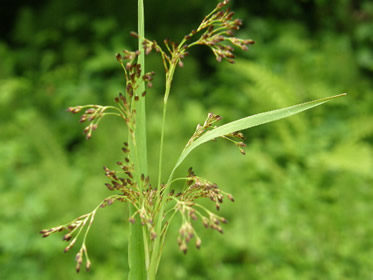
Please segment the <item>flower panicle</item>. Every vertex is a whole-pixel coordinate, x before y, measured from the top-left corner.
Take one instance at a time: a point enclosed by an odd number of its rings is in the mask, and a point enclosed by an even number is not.
[[[198,203],[196,203],[196,200],[202,198],[207,198],[214,202],[217,210],[219,210],[222,203],[223,203],[224,197],[226,197],[233,202],[234,200],[232,195],[223,191],[215,184],[196,175],[191,167],[189,168],[186,182],[186,186],[182,192],[175,194],[172,190],[169,195],[176,201],[175,211],[180,213],[182,219],[182,223],[179,229],[178,243],[180,251],[186,254],[188,249],[188,245],[193,238],[195,238],[195,245],[198,250],[202,243],[202,241],[194,228],[193,223],[195,221],[200,220],[204,227],[213,229],[223,234],[223,230],[220,224],[226,224],[227,220],[223,217],[217,215]]]
[[[206,131],[216,128],[217,127],[212,124],[214,124],[222,119],[222,117],[211,112],[209,112],[207,117],[203,124],[197,124],[196,128],[194,133],[188,142],[186,146],[187,147],[189,146],[195,141],[203,135]]]
[[[242,155],[245,155],[246,153],[244,149],[247,145],[242,141],[246,139],[245,138],[242,132],[237,131],[223,136],[221,137],[233,143],[239,150]]]
[[[82,123],[88,122],[89,124],[84,128],[83,132],[86,136],[86,139],[90,139],[92,136],[93,131],[95,131],[98,127],[98,125],[102,119],[103,118],[108,115],[116,115],[120,116],[120,114],[116,113],[114,108],[113,112],[113,107],[109,106],[93,105],[83,105],[85,106],[80,106],[70,107],[66,110],[74,114],[81,112],[84,108],[85,109],[83,114],[81,116],[79,121]]]
[[[141,64],[138,63],[138,57],[140,54],[140,50],[134,51],[123,50],[124,56],[118,53],[116,56],[117,61],[119,62],[123,69],[125,78],[125,94],[120,93],[114,99],[121,117],[123,118],[127,125],[130,133],[133,138],[135,137],[134,134],[136,127],[136,109],[135,103],[139,101],[141,98],[145,98],[147,94],[147,90],[138,90],[144,81],[148,89],[152,87],[154,83],[152,83],[155,73],[154,71],[148,72],[143,74]],[[138,36],[134,31],[130,34],[133,36]]]
[[[219,3],[211,13],[205,17],[197,29],[192,31],[184,37],[184,41],[188,41],[197,34],[203,33],[197,40],[190,44],[190,46],[195,45],[204,45],[209,47],[215,55],[217,61],[220,62],[224,59],[230,63],[234,63],[235,56],[234,53],[234,46],[239,48],[242,50],[248,50],[248,46],[256,43],[252,40],[248,39],[235,38],[234,33],[239,30],[242,25],[242,21],[239,19],[234,19],[234,13],[228,8],[224,7],[230,2],[226,0]]]
[[[83,244],[79,251],[76,255],[75,259],[76,261],[76,272],[79,273],[81,268],[81,266],[83,262],[83,259],[84,257],[86,266],[85,264],[86,271],[89,271],[91,267],[91,263],[89,258],[88,256],[88,252],[86,246]]]
[[[83,232],[84,227],[85,231],[81,247],[76,256],[76,270],[79,274],[83,258],[85,258],[86,264],[85,266],[87,271],[90,269],[91,265],[88,255],[86,244],[86,238],[88,234],[96,215],[98,208],[102,208],[112,204],[115,201],[120,201],[125,202],[128,200],[122,195],[115,195],[117,196],[112,196],[105,199],[91,212],[80,216],[76,218],[71,222],[64,225],[57,226],[50,229],[45,229],[40,231],[41,237],[47,237],[54,233],[66,231],[68,232],[63,235],[62,240],[69,243],[64,249],[64,253],[66,253],[72,249],[75,245],[79,237]]]

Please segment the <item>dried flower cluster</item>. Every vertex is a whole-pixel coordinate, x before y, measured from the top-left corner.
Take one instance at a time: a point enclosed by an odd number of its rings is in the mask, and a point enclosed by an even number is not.
[[[230,63],[234,63],[234,46],[238,47],[243,50],[248,50],[248,45],[251,45],[255,43],[253,40],[234,37],[234,32],[240,29],[242,22],[240,19],[233,19],[234,13],[228,8],[224,10],[225,6],[229,3],[229,0],[224,1],[219,3],[211,13],[205,17],[197,29],[192,30],[188,35],[186,35],[180,43],[176,43],[167,39],[163,41],[167,51],[164,51],[156,41],[153,41],[143,38],[143,47],[146,54],[149,54],[153,50],[161,54],[166,73],[168,75],[170,68],[175,65],[183,66],[183,59],[189,55],[188,49],[196,45],[204,45],[209,47],[213,52],[218,62],[221,62],[223,58]],[[131,32],[131,35],[138,38],[138,34]],[[192,41],[196,36],[199,39]]]
[[[248,50],[247,46],[256,43],[252,40],[241,39],[234,37],[234,32],[240,29],[242,21],[238,19],[233,20],[234,13],[228,8],[225,10],[222,9],[229,3],[229,0],[224,1],[219,3],[211,13],[205,17],[197,29],[192,31],[192,32],[184,37],[187,42],[195,35],[203,32],[199,39],[194,42],[189,44],[189,46],[196,45],[205,45],[211,48],[218,62],[221,62],[223,58],[230,63],[234,63],[234,49],[231,45],[236,46],[243,50]]]
[[[194,133],[188,142],[184,149],[188,148],[191,144],[203,135],[203,134],[216,128],[213,124],[222,119],[222,117],[213,113],[209,113],[203,125],[199,124],[198,124]],[[236,132],[221,136],[221,137],[233,143],[238,147],[240,152],[244,155],[245,155],[245,151],[242,149],[247,146],[246,145],[243,141],[245,139],[243,134],[240,132]]]
[[[115,107],[110,106],[92,105],[84,105],[86,106],[82,106],[70,107],[66,110],[74,114],[78,113],[82,110],[85,109],[84,114],[80,117],[80,122],[83,123],[87,121],[89,122],[89,125],[85,127],[83,132],[86,136],[87,139],[90,139],[92,135],[93,131],[97,129],[99,123],[102,119],[104,117],[108,115],[115,115],[119,116],[121,115],[116,112],[117,108]],[[105,111],[110,110],[109,113]]]
[[[223,229],[221,228],[220,223],[227,223],[226,219],[212,212],[200,204],[196,203],[196,200],[202,198],[207,198],[214,202],[217,210],[219,210],[225,196],[233,202],[234,200],[232,195],[220,190],[216,184],[195,175],[191,167],[188,171],[188,175],[186,181],[186,185],[183,191],[175,195],[171,191],[171,197],[176,203],[173,209],[174,213],[178,212],[181,216],[182,220],[182,224],[179,230],[179,235],[178,239],[179,249],[186,254],[188,244],[192,238],[196,238],[195,246],[199,249],[202,242],[194,228],[192,222],[198,220],[199,217],[204,226],[218,231],[218,232],[223,233]]]
[[[128,143],[124,143],[122,150],[125,154],[124,163],[118,161],[117,164],[121,169],[117,171],[114,171],[104,166],[105,176],[111,180],[111,183],[106,183],[105,186],[111,191],[119,191],[120,194],[110,196],[106,198],[91,212],[81,216],[66,224],[41,231],[42,237],[47,237],[56,232],[69,231],[63,237],[63,241],[70,241],[69,245],[64,250],[65,254],[73,247],[84,228],[86,228],[81,247],[76,256],[76,271],[79,272],[84,257],[86,260],[86,270],[90,269],[91,263],[88,256],[86,244],[86,239],[91,226],[94,220],[97,210],[111,205],[116,201],[131,203],[137,210],[129,219],[130,222],[135,222],[135,216],[140,216],[141,222],[143,225],[147,224],[153,240],[156,236],[152,224],[151,217],[152,209],[148,209],[152,204],[152,199],[155,194],[155,192],[149,183],[149,177],[141,176],[141,181],[142,187],[147,191],[141,192],[138,185],[133,179],[133,165],[128,156],[129,151],[128,147]],[[147,198],[147,203],[144,205],[140,205],[141,197],[142,195]]]
[[[235,144],[238,148],[241,153],[241,154],[245,155],[246,154],[244,150],[242,149],[247,146],[246,145],[244,142],[242,142],[245,138],[243,134],[241,132],[237,131],[238,132],[235,132],[228,134],[224,136],[221,137],[225,139],[226,139],[231,142]]]
[[[75,219],[71,222],[65,225],[60,226],[52,228],[48,230],[43,230],[40,232],[43,237],[48,237],[50,234],[67,230],[69,232],[64,235],[62,240],[65,241],[70,242],[64,250],[65,253],[69,251],[75,244],[83,229],[87,226],[82,245],[79,251],[76,256],[76,260],[77,264],[76,267],[76,271],[79,272],[84,256],[86,260],[86,270],[90,270],[91,263],[89,259],[87,250],[85,242],[86,238],[95,216],[96,212],[98,208],[97,208],[90,213],[81,216]]]
[[[76,271],[79,272],[84,256],[86,263],[86,268],[87,272],[91,266],[90,258],[89,260],[86,244],[86,239],[87,237],[95,217],[97,210],[113,204],[115,201],[126,202],[128,201],[128,197],[124,195],[113,195],[106,198],[91,212],[80,216],[75,219],[67,224],[40,231],[43,237],[47,237],[56,232],[69,231],[62,238],[63,241],[69,242],[68,246],[64,250],[65,254],[76,244],[77,240],[82,233],[85,227],[85,232],[83,238],[82,244],[80,249],[76,256]]]
[[[197,124],[197,126],[195,131],[193,135],[188,142],[186,146],[186,148],[189,146],[196,140],[203,135],[206,131],[216,128],[216,126],[213,126],[214,123],[219,121],[222,119],[221,116],[217,115],[213,113],[209,113],[203,125]]]
[[[93,133],[97,128],[99,123],[103,117],[110,115],[121,117],[126,123],[132,135],[135,128],[135,119],[136,113],[135,106],[133,106],[133,102],[139,101],[140,97],[145,97],[147,93],[146,91],[142,92],[140,96],[135,94],[136,90],[138,89],[141,82],[145,81],[148,88],[152,87],[152,81],[155,74],[154,72],[148,72],[141,76],[141,65],[136,62],[138,56],[140,51],[132,52],[125,50],[123,58],[120,54],[116,54],[117,59],[124,71],[126,82],[126,94],[119,93],[117,97],[114,100],[117,106],[90,105],[70,107],[66,110],[74,114],[81,112],[85,108],[84,114],[80,118],[81,123],[88,121],[89,125],[85,127],[83,131],[87,139],[91,138]]]

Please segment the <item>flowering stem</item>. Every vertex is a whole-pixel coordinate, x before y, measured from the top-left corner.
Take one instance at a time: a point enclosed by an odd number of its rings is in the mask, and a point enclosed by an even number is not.
[[[148,273],[148,280],[154,280],[156,275],[161,255],[160,240],[162,237],[162,219],[164,211],[164,204],[162,200],[162,196],[158,195],[155,209],[157,209],[160,205],[160,209],[156,219],[156,231],[159,237],[154,240],[153,248]],[[161,187],[162,175],[163,152],[164,140],[164,134],[166,118],[167,111],[168,97],[170,93],[173,78],[178,62],[178,58],[173,57],[171,61],[170,67],[166,75],[166,85],[164,98],[164,102],[162,122],[161,132],[160,147],[159,163],[158,178],[158,187]]]
[[[163,152],[164,140],[164,134],[166,118],[167,110],[168,98],[171,88],[173,78],[177,63],[174,63],[170,65],[170,69],[168,71],[166,75],[166,85],[164,99],[163,113],[161,130],[160,149],[159,161],[158,182],[158,186],[160,186],[161,185],[162,175]]]

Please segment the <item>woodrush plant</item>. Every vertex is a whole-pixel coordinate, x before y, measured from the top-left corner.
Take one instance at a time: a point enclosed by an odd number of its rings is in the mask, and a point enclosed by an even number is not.
[[[209,47],[219,63],[223,60],[234,63],[234,52],[235,46],[245,51],[254,41],[235,37],[234,33],[242,24],[241,20],[233,18],[234,14],[227,6],[228,0],[219,3],[202,21],[199,26],[188,34],[178,43],[166,40],[163,47],[157,42],[144,37],[144,28],[143,1],[139,0],[138,11],[138,33],[132,32],[132,36],[138,39],[139,49],[135,51],[124,50],[122,55],[116,53],[116,58],[123,70],[125,79],[125,91],[114,98],[114,105],[88,105],[71,107],[67,110],[74,114],[81,113],[80,122],[89,124],[83,129],[87,139],[90,139],[104,117],[113,116],[121,118],[128,132],[128,139],[122,147],[122,159],[116,163],[118,168],[114,170],[104,167],[104,173],[110,182],[105,184],[107,189],[116,193],[102,200],[94,210],[75,219],[68,223],[41,231],[42,237],[48,237],[53,233],[65,231],[64,241],[69,242],[64,251],[70,252],[82,234],[81,246],[76,255],[76,271],[79,272],[84,260],[87,271],[91,265],[87,249],[86,240],[98,209],[107,207],[116,202],[128,203],[129,207],[129,223],[130,227],[129,246],[129,279],[155,279],[161,258],[168,230],[176,215],[180,215],[182,221],[177,242],[181,251],[187,254],[188,246],[194,239],[195,247],[200,248],[202,241],[195,229],[194,224],[200,222],[206,227],[223,233],[222,224],[228,223],[226,219],[198,203],[199,199],[206,198],[211,200],[218,211],[225,198],[234,201],[233,196],[222,190],[213,182],[196,174],[191,167],[183,178],[174,178],[175,171],[189,154],[200,145],[211,140],[222,138],[232,143],[244,154],[244,137],[240,130],[246,129],[293,115],[322,104],[345,94],[325,98],[289,107],[247,117],[220,126],[216,125],[222,118],[217,114],[209,113],[203,124],[198,124],[194,133],[185,146],[165,182],[162,174],[164,135],[168,101],[175,71],[179,67],[183,67],[183,60],[189,53],[190,48],[200,45]],[[154,51],[161,56],[165,72],[165,89],[163,101],[163,114],[160,138],[158,173],[156,184],[152,185],[148,172],[146,141],[146,133],[145,102],[148,88],[152,87],[154,72],[145,72],[145,56]],[[182,190],[176,193],[171,187]]]

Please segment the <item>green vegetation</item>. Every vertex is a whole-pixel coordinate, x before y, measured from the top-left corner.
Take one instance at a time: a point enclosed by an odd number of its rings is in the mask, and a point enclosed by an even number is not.
[[[190,155],[183,164],[184,170],[192,165],[197,173],[209,178],[236,197],[236,203],[222,206],[220,213],[230,221],[222,235],[213,234],[202,227],[197,229],[204,243],[200,251],[190,248],[186,256],[175,250],[178,227],[169,227],[169,243],[165,246],[159,273],[159,279],[334,279],[366,279],[371,277],[373,248],[371,244],[373,225],[370,220],[373,160],[372,141],[372,73],[371,30],[372,6],[367,0],[354,7],[349,1],[340,1],[335,17],[312,22],[312,16],[325,14],[333,5],[323,1],[314,2],[311,9],[302,9],[302,5],[283,2],[282,8],[269,0],[268,17],[250,15],[261,13],[253,3],[251,8],[237,2],[235,8],[246,23],[239,36],[254,38],[257,44],[234,65],[223,63],[216,69],[214,58],[198,51],[185,61],[183,70],[175,74],[173,95],[169,100],[166,134],[169,143],[164,147],[165,161],[162,167],[166,174],[170,172],[188,138],[209,110],[222,115],[226,123],[249,115],[343,92],[350,92],[349,97],[282,121],[244,131],[248,144],[245,157],[240,157],[237,148],[220,141],[206,145]],[[75,104],[109,104],[124,86],[113,54],[132,44],[127,31],[137,29],[123,24],[116,5],[102,18],[99,4],[92,5],[92,14],[79,11],[79,6],[61,6],[58,1],[52,1],[47,7],[21,10],[12,32],[0,44],[0,102],[1,106],[0,141],[0,199],[3,206],[0,216],[0,279],[76,279],[71,255],[62,253],[65,245],[53,239],[41,240],[37,233],[42,228],[70,220],[80,214],[91,210],[108,192],[104,185],[106,181],[99,170],[103,164],[109,166],[118,160],[117,149],[128,135],[120,129],[120,120],[103,120],[102,125],[89,142],[83,142],[82,129],[64,109]],[[128,216],[120,203],[98,212],[87,241],[94,270],[78,276],[85,279],[121,279],[127,274]],[[149,11],[148,22],[153,22],[146,37],[164,37],[171,29],[175,41],[201,18],[212,4],[195,1],[187,7],[165,2],[159,12],[159,22]],[[149,162],[157,162],[162,115],[163,79],[157,76],[147,96],[148,134]],[[192,22],[173,23],[174,18],[164,19],[163,14],[179,16],[179,9],[183,9]],[[162,61],[149,56],[147,67],[161,74]],[[149,168],[149,178],[157,178],[157,168]],[[186,176],[181,167],[176,176]]]

